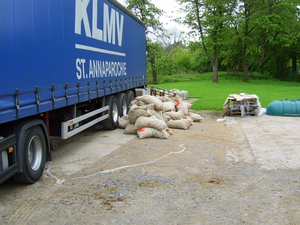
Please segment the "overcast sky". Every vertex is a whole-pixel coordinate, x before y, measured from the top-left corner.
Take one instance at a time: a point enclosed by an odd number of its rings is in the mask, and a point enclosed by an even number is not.
[[[176,0],[150,0],[156,7],[166,12],[165,13],[160,19],[163,23],[165,28],[170,28],[176,26],[180,26],[175,22],[171,21],[170,17],[171,18],[175,19],[174,18],[178,17],[178,15],[177,11],[179,8],[179,6]],[[125,5],[126,0],[118,0],[121,4]]]

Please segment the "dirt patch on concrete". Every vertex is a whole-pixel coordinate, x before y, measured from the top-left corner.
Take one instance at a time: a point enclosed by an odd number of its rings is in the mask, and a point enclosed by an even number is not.
[[[216,117],[221,118],[223,117],[223,113],[222,111],[206,110],[203,110],[199,111],[192,111],[199,114],[204,117]]]

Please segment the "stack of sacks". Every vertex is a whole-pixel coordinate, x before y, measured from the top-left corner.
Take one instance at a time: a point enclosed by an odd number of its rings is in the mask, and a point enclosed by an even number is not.
[[[131,102],[130,107],[129,113],[127,116],[119,117],[119,127],[126,130],[123,132],[126,134],[137,134],[140,139],[152,137],[164,139],[168,139],[173,132],[170,128],[184,129],[188,129],[194,122],[201,122],[202,118],[200,115],[193,113],[189,113],[189,111],[191,104],[183,101],[180,97],[153,96],[147,95],[136,97],[136,99]]]

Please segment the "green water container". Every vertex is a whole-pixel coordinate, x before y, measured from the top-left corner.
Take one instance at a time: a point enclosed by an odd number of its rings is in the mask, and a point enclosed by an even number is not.
[[[296,100],[290,100],[286,99],[282,101],[280,101],[276,100],[270,103],[267,108],[266,113],[267,115],[276,116],[300,116],[300,99]]]

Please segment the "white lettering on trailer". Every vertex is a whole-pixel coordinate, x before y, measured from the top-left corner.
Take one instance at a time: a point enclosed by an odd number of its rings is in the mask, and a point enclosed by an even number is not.
[[[77,58],[76,61],[76,68],[78,72],[76,74],[78,80],[79,80],[86,77],[85,74],[85,64],[86,60],[85,59],[81,59]]]
[[[126,69],[126,62],[117,62],[107,61],[93,60],[89,60],[89,74],[85,74],[85,65],[86,59],[81,59],[77,58],[76,61],[76,67],[77,71],[76,75],[78,80],[85,79],[95,78],[112,77],[126,76],[127,74]]]
[[[98,0],[92,0],[92,31],[90,24],[87,9],[91,0],[76,0],[75,23],[75,33],[81,35],[82,35],[82,24],[85,31],[85,35],[88,37],[112,44],[116,45],[116,36],[117,40],[118,46],[122,46],[123,35],[124,19],[124,15],[122,15],[118,12],[112,8],[110,9],[108,5],[104,3],[103,6],[103,24],[102,30],[98,28],[98,21],[99,17],[98,10]]]
[[[102,30],[98,29],[98,0],[93,0],[93,4],[92,19],[92,30],[93,38],[101,41],[103,40],[102,35],[103,37],[103,33]]]
[[[91,34],[88,16],[87,11],[87,7],[90,1],[91,0],[76,0],[76,4],[75,19],[75,33],[82,35],[81,34],[81,21],[83,21],[84,29],[85,27],[85,32],[86,36],[91,37]]]

